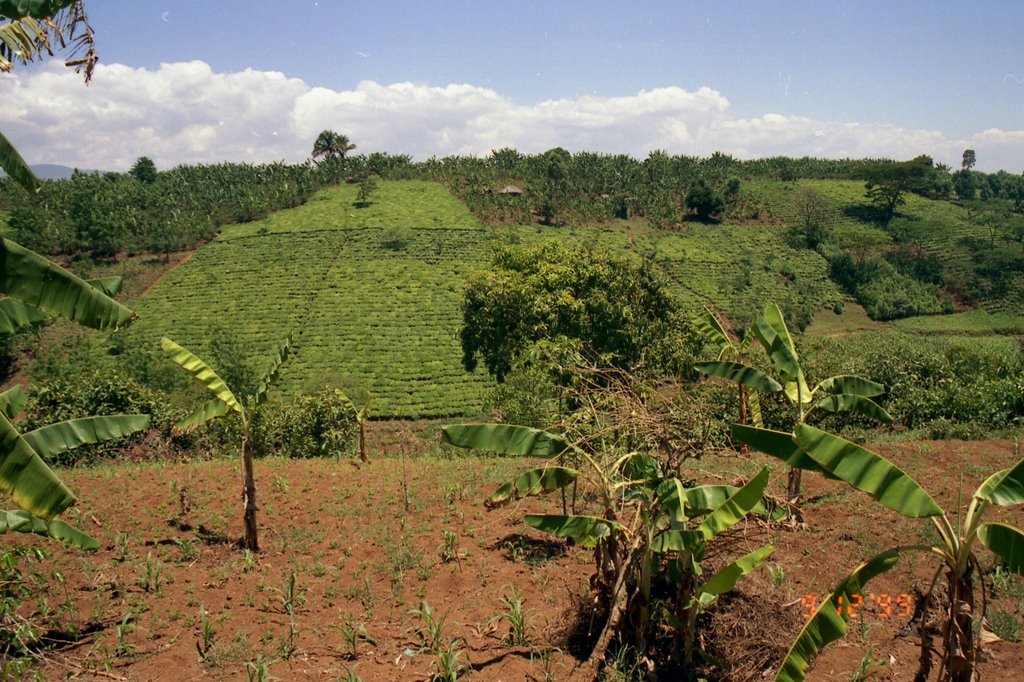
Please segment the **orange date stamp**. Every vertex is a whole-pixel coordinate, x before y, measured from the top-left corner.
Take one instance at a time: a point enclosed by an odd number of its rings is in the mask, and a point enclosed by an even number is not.
[[[854,593],[849,595],[848,599],[841,595],[836,599],[836,610],[837,614],[851,618],[855,617],[862,609],[882,618],[897,617],[908,617],[912,615],[913,597],[908,594],[893,595],[884,593],[863,595]],[[805,619],[810,619],[818,609],[820,601],[817,595],[803,595],[799,603],[807,610],[804,615]]]

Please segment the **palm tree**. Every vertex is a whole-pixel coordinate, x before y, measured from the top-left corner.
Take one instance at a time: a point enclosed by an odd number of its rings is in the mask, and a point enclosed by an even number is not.
[[[346,135],[337,133],[331,130],[323,130],[314,143],[311,155],[314,161],[321,159],[325,161],[336,158],[344,158],[347,152],[357,147],[352,143]]]

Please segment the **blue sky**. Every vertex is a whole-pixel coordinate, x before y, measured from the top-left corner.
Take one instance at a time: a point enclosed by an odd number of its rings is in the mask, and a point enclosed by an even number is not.
[[[81,136],[121,134],[124,144],[88,144],[95,165],[120,167],[145,152],[164,164],[211,160],[301,160],[318,129],[328,126],[350,135],[362,151],[410,152],[418,158],[453,153],[485,154],[496,145],[537,152],[552,146],[643,155],[657,147],[676,153],[706,154],[717,149],[745,157],[775,154],[908,157],[925,152],[951,164],[966,145],[978,148],[979,168],[1024,170],[1024,2],[462,2],[221,1],[85,0],[104,67],[87,91],[50,64],[0,78],[0,96],[17,93],[16,110],[0,112],[0,124],[13,140],[21,136],[39,161],[68,162],[74,145],[47,141],[47,128],[27,120],[58,93],[84,110]]]

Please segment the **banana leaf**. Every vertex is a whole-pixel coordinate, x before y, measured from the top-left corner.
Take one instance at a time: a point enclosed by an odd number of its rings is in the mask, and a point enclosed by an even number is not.
[[[214,419],[225,416],[231,412],[231,408],[224,401],[219,398],[213,398],[208,401],[174,425],[173,430],[180,433],[189,433],[208,422]]]
[[[291,336],[289,335],[278,349],[270,366],[260,380],[255,397],[258,402],[264,399],[271,385],[275,379],[281,366],[286,359],[291,345]],[[358,414],[353,405],[353,412]]]
[[[773,378],[745,364],[727,361],[720,362],[703,362],[693,364],[694,369],[710,376],[720,377],[755,390],[771,393],[781,391],[784,387]]]
[[[0,238],[0,291],[48,314],[61,316],[88,327],[99,329],[115,329],[127,324],[135,317],[133,312],[98,289],[52,262],[33,252],[5,238]]]
[[[843,393],[828,395],[816,402],[814,407],[833,413],[852,411],[856,411],[882,423],[889,424],[893,423],[893,418],[880,406],[869,398],[864,397],[854,394]]]
[[[161,347],[175,363],[181,366],[194,376],[198,381],[204,385],[229,407],[240,413],[244,412],[242,406],[222,379],[202,360],[186,349],[169,339],[165,337],[161,341]]]
[[[724,567],[699,586],[696,591],[699,596],[699,601],[704,608],[708,608],[717,596],[733,589],[741,578],[762,564],[775,549],[771,546],[766,546],[749,553]]]
[[[608,537],[614,532],[625,532],[625,528],[621,524],[598,517],[574,515],[567,516],[555,515],[537,515],[527,514],[525,518],[525,523],[534,528],[561,537],[570,537],[583,547],[595,547],[599,541]]]
[[[771,470],[765,467],[745,485],[728,498],[705,518],[697,530],[708,540],[730,528],[743,519],[760,501],[769,481]]]
[[[882,457],[858,445],[805,424],[798,424],[794,439],[804,452],[822,467],[850,485],[867,493],[885,506],[909,517],[916,518],[943,515],[943,511],[920,485],[901,469]]]
[[[1009,525],[1000,523],[984,523],[979,526],[977,531],[978,537],[982,544],[1000,557],[1005,563],[1008,569],[1019,574],[1024,574],[1024,533],[1019,529]]]
[[[819,388],[828,394],[852,394],[867,398],[876,397],[884,393],[884,385],[856,375],[841,375],[827,378],[819,384]]]
[[[0,511],[0,533],[13,532],[31,533],[60,540],[73,547],[84,550],[93,551],[100,548],[99,542],[77,529],[58,519],[54,519],[48,522],[23,511]]]
[[[89,417],[69,420],[45,426],[30,432],[22,434],[23,439],[41,456],[48,459],[85,444],[92,444],[126,436],[149,427],[150,415],[117,415]]]
[[[706,306],[703,313],[692,318],[693,323],[704,336],[720,348],[720,359],[726,351],[734,346],[728,334],[716,316]]]
[[[6,137],[0,132],[0,166],[6,173],[10,177],[27,191],[31,193],[36,193],[41,185],[29,166]],[[14,30],[23,28],[17,24],[13,23],[8,25],[13,28],[6,28],[8,40],[15,41],[22,43],[27,40],[32,43],[31,34],[15,34]],[[24,52],[24,43],[17,52]],[[26,21],[26,25],[31,26]]]
[[[516,477],[499,487],[487,500],[487,506],[498,506],[506,503],[511,500],[527,496],[552,492],[568,485],[577,479],[579,472],[568,468],[557,466],[549,466],[529,470],[521,473]]]
[[[51,316],[33,306],[28,305],[17,299],[9,297],[5,297],[0,300],[0,334],[11,334],[21,329],[34,326],[50,320]]]
[[[74,0],[0,0],[0,16],[6,17],[13,20],[18,20],[28,17],[36,19],[43,19],[51,17],[61,10],[73,4]]]
[[[812,658],[828,644],[846,635],[849,611],[842,608],[840,604],[849,604],[854,601],[851,595],[863,595],[865,587],[869,581],[878,575],[891,569],[899,559],[900,553],[898,548],[883,552],[857,567],[822,603],[801,630],[783,661],[775,680],[779,682],[800,682],[804,679]]]
[[[839,478],[823,467],[800,448],[793,438],[794,434],[735,424],[731,428],[732,437],[738,441],[744,443],[758,451],[780,459],[790,466],[805,470],[814,471],[833,479]]]
[[[75,500],[74,496],[4,415],[0,414],[0,490],[11,495],[18,507],[32,515],[48,521],[68,508]]]
[[[0,393],[0,410],[9,420],[13,420],[27,405],[28,399],[24,391],[20,385],[16,384],[15,385]]]
[[[1024,459],[1021,459],[1014,467],[997,472],[988,478],[979,488],[974,496],[995,505],[1006,506],[1024,503]]]
[[[513,455],[543,457],[552,457],[568,450],[571,446],[562,438],[544,431],[522,426],[499,424],[462,424],[442,427],[442,435],[444,442],[457,447],[481,450]]]

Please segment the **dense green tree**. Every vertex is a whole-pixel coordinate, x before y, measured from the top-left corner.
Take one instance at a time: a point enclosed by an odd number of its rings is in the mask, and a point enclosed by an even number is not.
[[[962,156],[962,164],[961,166],[962,170],[971,171],[976,164],[976,154],[974,149],[965,149]]]
[[[828,197],[813,187],[803,187],[795,193],[792,202],[792,206],[799,220],[799,232],[808,247],[816,248],[828,239],[831,233],[830,224],[834,217],[835,209]]]
[[[968,169],[963,169],[953,174],[953,183],[954,189],[958,197],[963,200],[973,200],[977,192],[977,184],[974,172]]]
[[[905,203],[904,193],[909,192],[926,193],[929,179],[933,172],[933,162],[930,156],[922,155],[906,162],[878,161],[865,164],[859,172],[860,178],[865,180],[866,196],[880,209],[882,219],[887,222],[893,218],[897,207]]]
[[[708,220],[714,215],[721,213],[725,205],[724,199],[705,180],[701,179],[688,190],[685,199],[685,204],[687,208],[695,211],[698,217],[703,220]]]
[[[149,157],[143,156],[138,158],[135,163],[129,171],[130,175],[140,182],[148,184],[154,183],[157,178],[157,171],[155,163]]]
[[[645,361],[656,363],[665,360],[667,340],[674,327],[676,306],[663,279],[650,265],[610,254],[562,246],[552,241],[533,248],[506,247],[496,253],[491,269],[470,277],[462,306],[463,322],[461,333],[464,367],[473,372],[479,360],[501,382],[519,356],[537,341],[563,339],[580,342],[580,351],[585,360],[607,366],[631,367]]]

